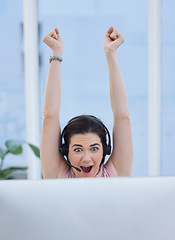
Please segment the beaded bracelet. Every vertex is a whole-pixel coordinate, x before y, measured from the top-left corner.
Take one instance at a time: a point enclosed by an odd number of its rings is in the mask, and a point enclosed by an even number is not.
[[[54,57],[50,56],[49,62],[51,63],[52,60],[57,60],[61,62],[63,61],[63,59],[59,57],[53,56]]]

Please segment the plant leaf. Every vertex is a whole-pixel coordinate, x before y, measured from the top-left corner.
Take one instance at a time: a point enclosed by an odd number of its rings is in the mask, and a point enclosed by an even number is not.
[[[6,178],[6,180],[10,180],[15,179],[17,178],[10,176]]]
[[[18,170],[23,171],[29,169],[26,167],[12,167],[4,169],[1,171],[1,175],[5,180],[7,176],[13,172]]]
[[[9,152],[7,149],[3,148],[0,147],[0,158],[3,159],[5,155]]]
[[[39,158],[40,158],[40,149],[32,144],[29,144],[28,142],[28,144],[31,148],[36,156]]]
[[[22,145],[24,142],[25,141],[13,140],[7,140],[5,143],[5,144],[8,149],[10,153],[17,154],[21,154],[22,152]]]
[[[3,172],[0,168],[0,179],[3,179]]]

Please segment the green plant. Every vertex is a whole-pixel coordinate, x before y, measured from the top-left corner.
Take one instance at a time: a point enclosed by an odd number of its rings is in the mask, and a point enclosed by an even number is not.
[[[16,154],[21,154],[23,150],[22,147],[23,144],[27,144],[32,150],[37,157],[40,158],[40,152],[39,148],[25,141],[11,140],[9,140],[5,142],[5,144],[6,148],[1,148],[0,146],[0,159],[1,157],[0,166],[0,180],[4,180],[15,179],[14,177],[10,176],[10,174],[18,170],[19,170],[23,171],[27,169],[27,167],[12,167],[3,169],[3,165],[4,161],[6,155],[10,153],[13,154],[18,155]]]

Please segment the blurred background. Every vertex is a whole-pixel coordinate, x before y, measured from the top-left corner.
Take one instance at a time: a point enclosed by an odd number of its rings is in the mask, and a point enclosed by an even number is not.
[[[148,176],[148,0],[83,0],[67,0],[63,1],[49,0],[38,0],[38,38],[39,60],[39,80],[40,90],[39,94],[40,104],[40,136],[42,128],[45,86],[49,67],[49,58],[52,52],[42,41],[43,36],[53,29],[57,27],[64,42],[64,47],[62,69],[62,92],[61,115],[61,126],[63,127],[73,116],[81,114],[91,114],[100,118],[112,133],[113,117],[110,105],[109,87],[107,63],[103,49],[103,38],[110,25],[119,30],[125,39],[124,44],[116,51],[127,91],[134,146],[134,160],[132,176]],[[23,9],[23,0],[17,0],[0,0],[0,27],[1,31],[0,46],[0,147],[4,147],[4,142],[9,139],[26,140],[26,119],[24,65]],[[161,176],[175,175],[175,72],[175,0],[161,0],[161,51],[161,82],[162,86],[161,99]],[[3,167],[14,166],[28,166],[25,148],[23,154],[19,156],[8,155]]]

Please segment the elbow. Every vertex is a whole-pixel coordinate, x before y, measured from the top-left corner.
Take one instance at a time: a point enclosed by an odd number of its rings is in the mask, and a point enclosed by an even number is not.
[[[115,120],[125,120],[130,121],[130,117],[129,113],[121,113],[115,112],[117,113],[113,113],[113,115]]]
[[[117,110],[113,110],[113,115],[115,119],[129,119],[130,121],[130,115],[129,111],[125,110],[127,111],[121,110],[122,111]]]
[[[58,113],[54,111],[44,111],[44,119],[57,118],[59,119],[59,113]]]

